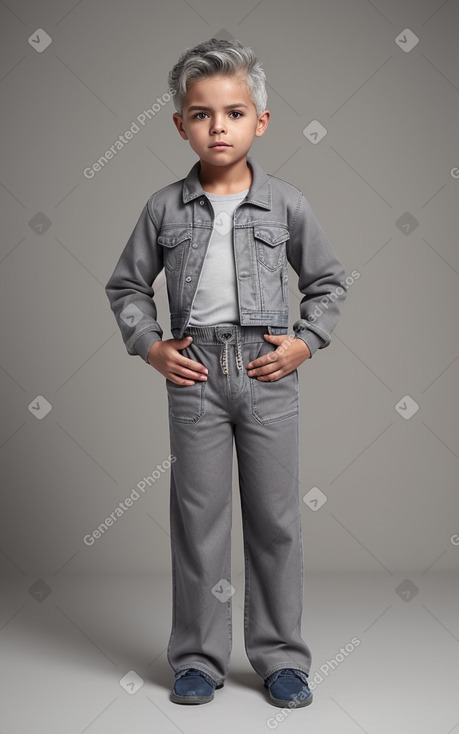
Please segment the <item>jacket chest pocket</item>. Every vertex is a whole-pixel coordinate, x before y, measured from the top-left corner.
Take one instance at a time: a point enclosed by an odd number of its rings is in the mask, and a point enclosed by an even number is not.
[[[192,235],[191,230],[177,227],[168,229],[161,232],[157,239],[159,245],[163,246],[163,260],[165,269],[170,272],[179,272],[187,252],[189,248]]]
[[[286,249],[285,244],[289,237],[289,230],[285,227],[269,225],[269,226],[258,225],[254,227],[253,232],[257,258],[259,263],[269,270],[274,271],[281,267],[286,261]]]

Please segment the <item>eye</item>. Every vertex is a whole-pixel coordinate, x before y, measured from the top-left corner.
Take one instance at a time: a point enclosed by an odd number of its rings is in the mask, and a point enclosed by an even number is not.
[[[233,119],[238,119],[243,116],[243,113],[237,110],[232,110],[230,113],[230,115],[237,115],[237,117],[233,117]]]
[[[204,112],[199,112],[194,115],[194,118],[199,119],[205,119],[205,116],[208,114]],[[201,117],[202,116],[204,117]]]

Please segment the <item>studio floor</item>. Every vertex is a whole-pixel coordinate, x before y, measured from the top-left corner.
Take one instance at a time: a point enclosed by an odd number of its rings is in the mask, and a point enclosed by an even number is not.
[[[166,657],[170,620],[170,579],[166,576],[70,576],[51,579],[3,578],[0,611],[1,734],[144,734],[152,732],[163,734],[231,733],[306,732],[313,734],[459,734],[459,587],[457,575],[426,573],[420,578],[359,575],[309,575],[305,581],[303,636],[314,654],[310,678],[315,695],[312,705],[293,711],[275,708],[267,700],[262,680],[252,669],[245,654],[243,640],[243,599],[237,591],[233,597],[233,648],[229,676],[210,704],[182,707],[168,700],[174,677]]]

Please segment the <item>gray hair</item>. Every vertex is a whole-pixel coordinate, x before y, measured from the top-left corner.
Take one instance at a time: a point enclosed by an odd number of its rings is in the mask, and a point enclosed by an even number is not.
[[[239,40],[221,40],[213,38],[183,52],[168,75],[168,81],[170,89],[175,91],[173,98],[175,107],[178,113],[182,115],[182,104],[190,81],[212,76],[219,74],[226,75],[232,75],[241,72],[246,72],[249,93],[259,115],[266,109],[267,95],[265,84],[266,79],[265,74],[259,61],[251,49],[245,46]]]

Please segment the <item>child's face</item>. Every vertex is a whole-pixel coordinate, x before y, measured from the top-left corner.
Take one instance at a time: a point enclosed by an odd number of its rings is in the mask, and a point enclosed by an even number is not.
[[[250,97],[245,76],[226,76],[219,75],[190,82],[182,107],[182,116],[175,112],[173,119],[182,138],[188,141],[201,160],[208,164],[216,166],[227,166],[245,158],[253,142],[255,136],[261,136],[268,126],[270,114],[267,109],[259,116]],[[215,145],[219,141],[223,145]]]

